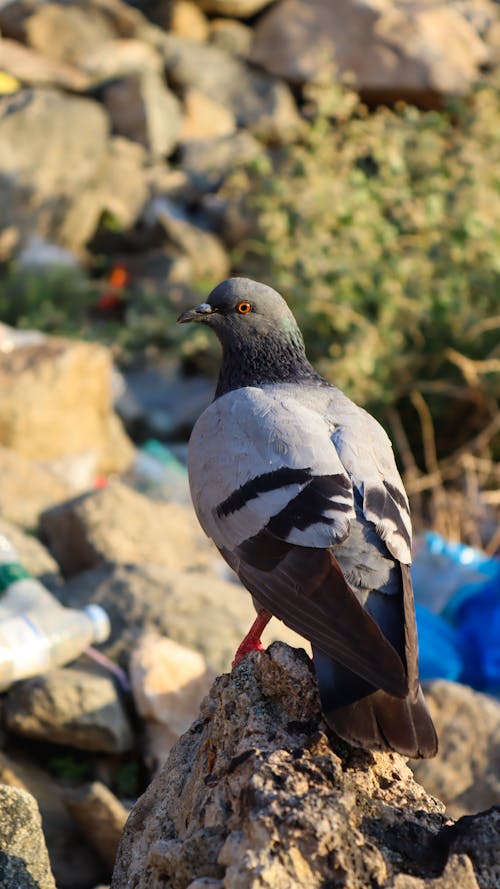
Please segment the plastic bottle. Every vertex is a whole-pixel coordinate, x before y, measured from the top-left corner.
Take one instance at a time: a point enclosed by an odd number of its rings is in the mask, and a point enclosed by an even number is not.
[[[0,535],[0,689],[5,689],[13,682],[64,664],[74,659],[93,643],[104,641],[110,634],[109,617],[99,605],[90,605],[81,611],[63,607],[38,580],[32,577],[20,563],[15,549],[6,536]]]

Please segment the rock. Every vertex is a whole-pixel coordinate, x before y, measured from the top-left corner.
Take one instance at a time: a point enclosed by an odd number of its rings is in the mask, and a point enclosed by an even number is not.
[[[206,42],[209,32],[209,25],[205,16],[198,5],[190,0],[176,0],[173,4],[170,25],[170,29],[175,35],[199,42]]]
[[[404,99],[433,105],[444,97],[466,94],[478,78],[480,68],[488,59],[487,48],[474,29],[459,12],[448,4],[437,5],[376,2],[361,0],[341,0],[333,5],[327,0],[280,0],[257,22],[250,59],[274,74],[294,83],[304,83],[314,78],[328,59],[336,64],[341,75],[349,72],[353,86],[367,98],[376,101]]]
[[[0,444],[29,457],[48,460],[64,456],[81,454],[90,450],[96,453],[99,472],[123,471],[133,459],[133,448],[112,408],[112,380],[113,368],[110,350],[98,344],[47,337],[42,342],[16,349],[8,353],[0,353]]]
[[[0,446],[0,474],[2,481],[0,488],[0,514],[5,520],[28,529],[36,528],[39,516],[42,511],[67,498],[71,492],[69,486],[59,479],[51,470],[18,452]]]
[[[65,502],[42,514],[40,524],[42,534],[66,576],[70,576],[94,567],[112,562],[119,564],[146,564],[193,570],[210,567],[217,559],[215,551],[200,531],[192,507],[173,503],[162,503],[152,500],[133,490],[116,479],[111,479],[104,488]]]
[[[50,863],[57,885],[65,889],[86,889],[108,876],[107,869],[94,853],[92,849],[84,840],[72,818],[68,817],[68,812],[63,800],[64,792],[54,779],[31,759],[8,747],[8,755],[0,754],[0,782],[26,790],[36,799],[42,819],[43,832],[49,855]],[[18,889],[28,889],[23,882]]]
[[[185,270],[181,266],[181,274],[170,274],[171,281],[188,283],[193,280],[203,280],[215,283],[228,277],[230,270],[230,262],[227,252],[218,238],[210,232],[193,223],[182,207],[163,197],[153,199],[144,214],[150,225],[157,223],[163,228],[168,239],[169,246],[173,247],[181,257],[188,260]]]
[[[153,629],[179,643],[201,653],[206,659],[210,667],[216,670],[228,669],[237,647],[256,616],[249,594],[236,584],[218,579],[204,571],[182,571],[154,566],[122,566],[96,569],[80,575],[66,585],[61,594],[66,605],[80,609],[92,601],[104,607],[110,618],[112,630],[109,640],[100,647],[109,656],[126,666],[131,652],[144,630]],[[268,645],[273,639],[284,639],[295,645],[308,644],[279,621],[273,619],[263,635],[263,642]]]
[[[253,36],[253,29],[239,21],[228,19],[215,19],[211,21],[210,42],[215,46],[225,52],[230,53],[243,59],[247,59],[250,53]]]
[[[80,56],[93,46],[115,37],[115,31],[111,22],[104,12],[98,8],[97,4],[87,3],[84,8],[75,3],[61,4],[50,1],[36,5],[26,24],[26,35],[28,44],[50,59],[78,65]]]
[[[210,140],[202,140],[185,143],[181,148],[181,164],[196,189],[201,192],[216,191],[231,172],[238,168],[246,165],[264,154],[264,149],[250,133],[243,131],[233,135]]]
[[[200,139],[210,139],[233,134],[236,130],[236,120],[231,111],[213,100],[196,88],[187,88],[184,97],[184,103],[185,117],[179,135],[179,142]]]
[[[141,214],[147,200],[149,191],[145,173],[147,155],[142,145],[117,135],[109,140],[109,159],[108,172],[106,178],[106,193],[104,198],[105,208],[123,229],[131,228]]]
[[[239,18],[249,18],[257,13],[270,4],[274,0],[197,0],[202,8],[209,13],[230,17]]]
[[[451,848],[442,804],[427,795],[415,781],[403,757],[396,754],[363,752],[325,734],[312,667],[307,657],[279,643],[264,654],[251,654],[229,675],[219,677],[201,707],[200,717],[173,749],[167,762],[132,811],[123,834],[112,880],[111,889],[155,889],[163,884],[175,889],[207,883],[228,889],[249,889],[253,887],[321,887],[332,885],[363,889],[370,885],[410,889],[417,877],[427,889],[450,887],[439,875],[447,867],[456,885],[474,887],[470,868],[472,851],[479,849],[470,825]],[[493,889],[491,880],[483,885]]]
[[[90,45],[81,55],[79,62],[80,69],[84,71],[95,87],[108,81],[133,74],[139,74],[144,71],[151,71],[162,74],[162,61],[160,53],[153,47],[148,44],[136,39],[114,38],[95,45]]]
[[[168,34],[162,49],[169,78],[181,89],[196,88],[214,101],[229,109],[234,115],[239,126],[248,128],[262,139],[273,142],[286,142],[295,138],[301,130],[301,121],[291,92],[285,84],[266,74],[252,70],[241,61],[214,46],[204,45]]]
[[[57,564],[48,551],[36,538],[23,532],[20,528],[8,521],[0,513],[0,535],[5,535],[11,541],[17,552],[21,563],[30,574],[43,580],[46,575],[52,579],[59,577],[59,570]]]
[[[89,80],[87,76],[76,67],[50,59],[38,52],[7,38],[0,38],[0,53],[2,69],[18,79],[23,85],[34,86],[51,85],[78,92],[88,88]]]
[[[118,846],[128,813],[124,806],[117,798],[103,783],[97,781],[74,790],[68,790],[65,794],[66,807],[74,820],[78,825],[83,835],[105,863],[112,869],[115,861]]]
[[[20,90],[12,97],[2,97],[0,101],[0,140],[2,147],[2,176],[0,182],[0,228],[17,228],[17,243],[21,244],[34,234],[75,251],[80,250],[94,232],[103,209],[103,202],[101,189],[107,161],[108,143],[108,119],[102,106],[92,99],[64,95],[49,89]]]
[[[412,767],[417,780],[431,793],[443,801],[452,817],[472,814],[498,803],[500,796],[500,703],[496,700],[457,683],[438,680],[427,685],[426,697],[439,737],[439,751],[436,759],[415,763]]]
[[[43,675],[15,684],[7,694],[5,712],[7,728],[12,733],[82,750],[110,753],[121,753],[131,749],[134,743],[132,730],[113,681],[108,675],[100,675],[92,670],[72,667],[52,670]]]
[[[181,374],[177,367],[163,366],[158,364],[125,373],[125,390],[116,402],[116,408],[130,434],[138,440],[144,440],[152,436],[173,440],[178,440],[187,437],[198,417],[211,401],[214,393],[214,382],[201,375],[190,377]],[[178,305],[177,310],[181,312],[182,308]]]
[[[3,889],[56,889],[56,885],[52,874],[42,831],[40,814],[35,800],[26,790],[0,785],[0,882]]]
[[[500,806],[496,805],[484,812],[480,812],[476,815],[462,817],[452,826],[445,829],[443,845],[452,853],[468,856],[472,862],[477,882],[482,889],[500,886]],[[455,882],[454,886],[450,885],[450,889],[458,886],[462,889],[462,882]]]
[[[153,70],[146,70],[140,74],[131,74],[116,80],[103,88],[103,100],[110,116],[114,132],[124,136],[143,145],[153,157],[169,156],[176,144],[182,118],[178,100],[167,87],[162,76]]]
[[[132,654],[130,665],[130,677],[136,710],[145,722],[149,764],[156,766],[164,763],[171,748],[197,716],[201,701],[208,691],[215,677],[202,655],[165,637],[149,632],[142,636]]]

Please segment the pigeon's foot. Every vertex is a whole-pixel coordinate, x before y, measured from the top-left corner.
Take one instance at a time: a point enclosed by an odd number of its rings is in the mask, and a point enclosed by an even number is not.
[[[264,649],[260,638],[264,630],[272,616],[271,612],[265,609],[261,609],[258,613],[256,618],[249,631],[239,646],[232,663],[232,667],[237,666],[246,654],[252,651],[263,651]]]

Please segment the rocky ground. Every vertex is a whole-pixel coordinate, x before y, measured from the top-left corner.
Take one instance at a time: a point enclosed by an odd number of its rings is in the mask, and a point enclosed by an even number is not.
[[[254,617],[250,597],[236,584],[199,529],[190,504],[152,497],[138,490],[137,450],[112,406],[116,382],[109,353],[102,346],[50,338],[0,354],[0,442],[0,531],[16,546],[22,563],[66,606],[79,609],[93,602],[103,606],[111,619],[111,634],[97,651],[12,685],[1,696],[0,771],[0,875],[4,888],[91,889],[109,882],[116,858],[112,887],[294,886],[334,884],[349,887],[372,885],[413,889],[456,886],[494,888],[499,868],[488,847],[499,829],[495,814],[475,815],[499,804],[500,706],[497,701],[452,683],[433,682],[427,693],[442,745],[438,760],[415,764],[416,785],[401,757],[359,755],[325,735],[308,658],[282,645],[228,673],[235,648]],[[276,621],[271,623],[264,642],[280,639],[300,647],[308,645]],[[120,836],[132,806],[133,810],[116,860]],[[19,391],[28,410],[19,414]],[[171,403],[170,420],[178,423]]]
[[[484,71],[497,65],[500,36],[496,6],[492,0],[457,0],[453,3],[343,0],[335,2],[335,16],[328,0],[146,0],[132,4],[116,0],[72,0],[66,3],[13,0],[0,5],[0,137],[2,148],[0,187],[0,260],[37,261],[48,244],[58,246],[52,258],[83,260],[91,253],[124,259],[132,277],[138,270],[164,287],[225,278],[229,268],[227,249],[241,239],[245,226],[236,203],[225,197],[220,187],[236,167],[261,160],[267,151],[300,138],[307,114],[300,89],[332,62],[369,103],[410,101],[425,107],[440,107],[448,98],[466,96]]]

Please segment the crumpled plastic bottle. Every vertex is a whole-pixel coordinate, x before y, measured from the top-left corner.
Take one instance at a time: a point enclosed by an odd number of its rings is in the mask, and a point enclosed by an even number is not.
[[[93,604],[81,610],[64,608],[38,580],[31,577],[19,560],[16,550],[6,536],[0,534],[0,689],[5,689],[14,681],[38,674],[54,667],[63,665],[76,658],[93,643],[105,641],[110,634],[110,623],[107,614],[99,605]]]

